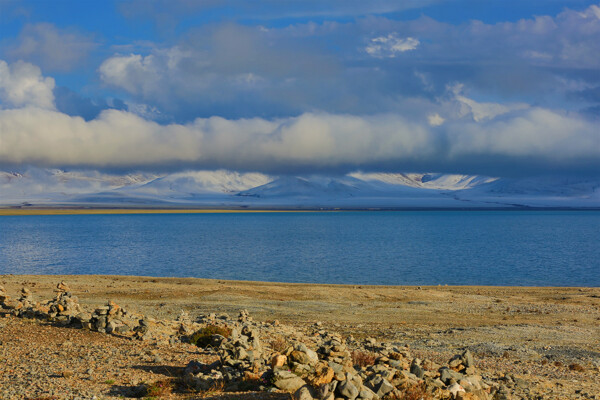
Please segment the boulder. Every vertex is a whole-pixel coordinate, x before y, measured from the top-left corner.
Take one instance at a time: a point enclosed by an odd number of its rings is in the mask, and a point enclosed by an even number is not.
[[[365,386],[372,390],[378,397],[383,397],[394,389],[394,386],[390,382],[378,375],[375,375],[365,382]]]
[[[323,362],[319,362],[315,367],[314,374],[311,379],[311,383],[315,386],[319,386],[321,385],[330,383],[333,379],[335,374],[333,369],[327,364]]]
[[[451,379],[453,379],[457,382],[464,378],[464,375],[460,373],[446,367],[443,367],[439,370],[440,374],[440,380],[445,383],[444,384],[448,385],[449,384]]]
[[[299,389],[306,384],[304,380],[298,376],[291,372],[286,370],[275,370],[273,378],[273,384],[278,388],[287,392],[292,393],[296,392]]]
[[[346,381],[340,382],[337,386],[337,390],[338,394],[345,398],[345,399],[352,400],[356,399],[360,393],[357,387],[353,383],[348,380],[344,380]]]
[[[312,386],[306,385],[305,385],[301,387],[293,394],[293,400],[315,400],[317,397],[318,399],[317,394],[315,390]]]

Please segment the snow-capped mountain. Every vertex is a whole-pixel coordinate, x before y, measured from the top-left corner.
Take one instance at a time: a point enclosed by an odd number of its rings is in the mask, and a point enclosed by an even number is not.
[[[426,173],[368,173],[356,172],[346,175],[270,176],[259,173],[241,173],[223,170],[209,171],[190,171],[167,174],[138,173],[128,174],[106,174],[94,171],[66,171],[55,169],[30,168],[19,172],[0,172],[0,206],[42,205],[145,206],[239,207],[330,208],[470,208],[495,207],[571,207],[600,208],[600,179],[555,177],[512,179],[480,176]]]

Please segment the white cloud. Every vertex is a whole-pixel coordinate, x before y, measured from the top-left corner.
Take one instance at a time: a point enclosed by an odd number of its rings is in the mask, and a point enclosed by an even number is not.
[[[529,108],[529,105],[522,103],[515,103],[505,104],[486,102],[478,102],[463,95],[463,91],[464,85],[461,83],[457,83],[448,86],[447,89],[452,95],[452,102],[454,110],[454,116],[458,118],[469,116],[476,122],[488,120],[515,110],[521,110]]]
[[[12,107],[33,106],[49,109],[55,109],[53,90],[55,86],[54,78],[42,76],[40,68],[34,65],[20,61],[12,64],[8,64],[4,61],[0,59],[0,106],[4,106],[4,108]]]
[[[96,46],[96,44],[91,36],[72,29],[62,29],[48,23],[27,24],[20,33],[13,45],[9,47],[8,53],[13,59],[30,61],[42,66],[47,70],[60,71],[70,71],[84,62],[88,55]]]
[[[157,84],[161,78],[162,72],[156,64],[156,59],[154,55],[149,55],[145,57],[138,54],[132,54],[125,56],[118,55],[105,60],[100,66],[99,71],[101,79],[108,84],[122,88],[133,94],[144,94],[158,90]]]
[[[434,126],[439,126],[443,124],[445,120],[443,117],[442,117],[437,113],[432,113],[427,116],[428,121],[429,125]]]
[[[453,124],[449,130],[450,146],[449,153],[451,157],[461,157],[477,155],[507,156],[513,158],[517,165],[521,157],[533,157],[545,159],[556,164],[555,167],[564,162],[575,162],[579,159],[587,161],[600,158],[600,135],[594,122],[584,120],[576,115],[572,115],[539,108],[531,108],[518,113],[510,118],[501,118],[482,123]],[[598,169],[597,162],[588,164],[589,170]],[[552,169],[552,163],[547,166]]]
[[[365,51],[370,55],[375,57],[384,58],[384,57],[393,58],[399,53],[414,50],[418,47],[420,43],[419,40],[412,37],[399,38],[396,33],[391,33],[386,36],[381,36],[371,39],[369,44],[365,47]]]

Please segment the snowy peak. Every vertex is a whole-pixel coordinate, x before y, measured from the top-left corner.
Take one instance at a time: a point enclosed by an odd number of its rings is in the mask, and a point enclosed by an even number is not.
[[[331,197],[345,197],[352,196],[364,188],[365,182],[347,176],[340,178],[335,178],[319,176],[304,177],[292,176],[286,176],[274,180],[268,183],[249,190],[242,191],[237,195],[241,196],[264,197],[280,197],[284,196],[301,197],[316,197],[325,195]]]
[[[497,178],[473,175],[442,174],[426,173],[363,173],[357,172],[349,175],[366,181],[375,181],[382,182],[394,185],[401,185],[418,188],[422,188],[438,190],[458,190],[470,188],[483,184],[495,181]]]
[[[234,194],[257,186],[264,185],[273,179],[268,176],[258,173],[241,173],[222,170],[215,171],[191,171],[176,173],[161,177],[153,180],[141,186],[134,188],[126,188],[125,191],[149,195],[178,194],[187,194],[191,195],[206,194]]]

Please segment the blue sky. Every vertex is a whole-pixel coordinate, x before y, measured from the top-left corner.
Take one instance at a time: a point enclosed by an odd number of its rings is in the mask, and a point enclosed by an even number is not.
[[[222,1],[214,0],[46,1],[0,0],[0,165],[133,170],[221,168],[272,173],[370,171],[429,171],[496,175],[579,174],[600,175],[600,4],[596,1],[509,1],[505,0],[403,1]]]

